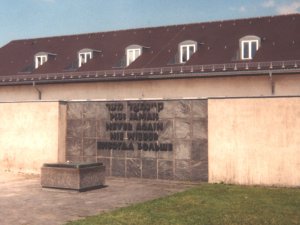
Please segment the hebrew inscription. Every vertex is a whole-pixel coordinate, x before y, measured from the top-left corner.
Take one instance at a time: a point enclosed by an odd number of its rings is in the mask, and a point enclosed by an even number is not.
[[[135,151],[133,150],[154,151],[173,151],[173,143],[161,142],[159,138],[165,127],[165,122],[160,119],[159,115],[164,109],[164,102],[118,102],[116,103],[107,103],[106,108],[109,113],[109,117],[106,123],[105,131],[109,133],[110,141],[97,141],[97,148],[100,150],[128,150]]]

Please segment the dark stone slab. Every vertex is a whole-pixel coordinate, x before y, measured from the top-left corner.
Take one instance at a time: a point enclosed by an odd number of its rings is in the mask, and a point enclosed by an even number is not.
[[[97,150],[97,155],[101,157],[111,157],[111,150]]]
[[[205,140],[201,139],[203,140],[196,140],[192,142],[191,157],[192,160],[197,161],[208,161],[208,145],[207,140],[203,139]]]
[[[196,117],[203,118],[207,118],[208,114],[207,100],[193,100],[192,103],[193,108],[192,113],[194,118]]]
[[[191,137],[191,126],[192,128],[191,122],[187,119],[176,119],[175,124],[175,137],[179,139],[190,139]]]
[[[105,184],[105,166],[101,163],[58,163],[56,164],[45,164],[41,169],[41,186],[45,188],[72,189],[71,190],[83,191],[89,190],[101,187]]]
[[[141,178],[141,160],[139,159],[127,159],[126,162],[126,177],[133,178],[133,177],[136,178]]]
[[[96,138],[97,134],[96,136],[96,120],[91,120],[91,119],[89,120],[83,120],[82,131],[83,129],[83,137],[85,137]]]
[[[161,160],[159,160],[158,163],[158,179],[174,180],[172,179],[174,179],[173,166],[173,161]]]
[[[67,138],[66,141],[66,155],[69,156],[78,156],[82,155],[82,139],[74,138]]]
[[[166,119],[167,118],[185,118],[190,117],[191,113],[191,101],[187,100],[184,100],[180,101],[164,101],[164,108],[160,113],[160,118]]]
[[[176,159],[184,159],[186,160],[191,159],[191,155],[192,145],[191,141],[187,141],[184,140],[180,141],[176,141],[174,145],[174,148]]]
[[[129,158],[141,158],[141,150],[137,150],[131,151],[133,150],[129,150],[125,151],[126,153],[126,157]],[[135,149],[137,149],[136,146]]]
[[[191,180],[193,181],[197,181],[208,182],[208,162],[206,161],[200,161],[196,162],[192,161],[191,164]]]
[[[191,169],[190,164],[190,160],[176,160],[175,163],[175,179],[178,180],[182,180],[186,181],[190,180]]]
[[[121,150],[112,150],[112,157],[125,158],[126,152],[127,151]]]
[[[158,152],[154,151],[142,151],[142,158],[157,158]]]
[[[143,178],[152,179],[157,179],[157,160],[155,159],[147,158],[143,158],[142,161],[142,176]]]
[[[67,118],[69,119],[73,119],[78,120],[82,119],[82,114],[83,110],[82,103],[68,103],[67,106]]]
[[[82,159],[83,157],[82,162],[87,163],[96,163],[97,161],[96,157],[94,156],[83,156]]]
[[[108,115],[108,113],[106,109],[105,102],[84,102],[86,103],[82,103],[83,107],[83,118],[88,119],[95,119],[103,117],[107,117]]]
[[[70,120],[68,118],[67,123],[67,137],[76,138],[80,138],[82,137],[83,127],[82,121],[81,119],[75,120],[74,119]]]
[[[109,158],[105,158],[99,157],[98,159],[97,157],[97,162],[99,162],[103,163],[103,164],[105,167],[106,168],[105,173],[106,176],[111,176],[111,159]]]
[[[110,138],[110,136],[109,132],[106,131],[106,122],[108,122],[107,118],[105,121],[105,119],[103,120],[97,120],[96,127],[97,125],[96,130],[96,134],[97,138],[99,138],[103,140],[109,140]]]
[[[158,154],[158,158],[160,159],[164,159],[173,160],[174,156],[174,150],[172,151],[159,151]],[[173,147],[174,149],[174,146]]]
[[[207,118],[201,118],[203,119],[199,119],[193,120],[193,138],[197,138],[206,139],[208,138],[208,122]]]
[[[97,146],[96,139],[85,139],[87,138],[83,139],[83,156],[96,156],[97,150]]]
[[[162,120],[164,127],[163,131],[159,132],[159,139],[160,141],[173,139],[174,132],[173,121],[174,120],[164,120],[163,122]]]
[[[111,171],[112,169],[111,174],[112,176],[123,177],[125,177],[125,159],[119,159],[113,158],[112,160]]]

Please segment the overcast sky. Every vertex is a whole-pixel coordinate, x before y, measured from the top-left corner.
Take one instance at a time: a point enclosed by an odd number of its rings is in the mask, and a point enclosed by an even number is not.
[[[300,12],[300,0],[254,0],[250,1],[238,0],[223,1],[211,0],[115,0],[0,0],[0,47],[12,40],[28,38],[84,33],[143,27],[211,21],[251,17],[274,15]]]

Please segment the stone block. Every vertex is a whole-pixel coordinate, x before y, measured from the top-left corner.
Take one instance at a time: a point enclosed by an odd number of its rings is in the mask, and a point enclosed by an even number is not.
[[[172,118],[176,117],[177,118],[187,118],[191,116],[191,101],[187,100],[177,101],[172,100],[174,101],[164,101],[164,108],[159,114],[161,119]]]
[[[158,154],[158,158],[160,159],[164,159],[173,160],[174,156],[174,148],[173,151],[159,151]]]
[[[178,159],[187,159],[187,160],[191,159],[192,143],[191,141],[177,141],[175,144],[174,148],[175,152],[175,158]]]
[[[208,162],[206,161],[196,161],[198,162],[191,161],[191,181],[195,181],[208,182]]]
[[[142,158],[157,158],[158,152],[154,151],[142,151]]]
[[[159,134],[159,141],[161,141],[173,139],[174,132],[172,131],[174,131],[173,124],[173,120],[165,120],[160,122],[163,122],[164,127],[163,131],[160,131]]]
[[[91,120],[91,119],[89,120],[83,120],[82,129],[83,137],[96,138],[97,134],[96,136],[96,120]]]
[[[118,159],[114,158],[112,159],[111,170],[111,175],[114,176],[121,177],[125,177],[125,159]]]
[[[66,141],[66,155],[69,156],[81,156],[82,154],[82,139],[74,138],[67,138]]]
[[[94,156],[83,156],[82,158],[82,162],[87,163],[96,163],[97,161],[96,157]]]
[[[126,151],[122,150],[112,150],[112,157],[125,158],[126,155]]]
[[[202,118],[204,119],[199,119],[193,120],[193,138],[197,138],[206,139],[208,138],[208,122],[207,118]]]
[[[97,150],[97,155],[100,157],[111,157],[111,150]]]
[[[97,119],[105,117],[109,116],[108,115],[108,111],[106,107],[104,102],[84,102],[83,104],[82,102],[83,112],[83,118],[86,119]]]
[[[192,113],[194,118],[197,117],[202,118],[206,118],[208,117],[208,113],[207,100],[192,100],[192,109],[193,107]]]
[[[143,158],[142,161],[142,178],[153,179],[157,179],[157,161],[156,159],[148,158]]]
[[[173,169],[173,161],[161,160],[159,160],[158,163],[158,179],[173,180],[174,176]]]
[[[141,178],[141,160],[139,159],[127,159],[126,164],[126,177],[131,178]]]
[[[105,166],[100,163],[86,163],[78,164],[70,163],[72,164],[64,163],[59,164],[45,164],[41,169],[41,186],[44,188],[49,188],[68,189],[80,191],[84,191],[101,187],[103,187],[105,183]]]
[[[97,154],[97,146],[96,139],[85,139],[87,138],[83,139],[83,156],[96,156]]]
[[[208,161],[208,143],[207,139],[204,139],[200,140],[195,140],[192,142],[191,159],[195,161]]]
[[[106,123],[110,123],[109,122],[108,120],[97,120],[96,125],[96,137],[101,139],[104,140],[110,140],[110,132],[108,131],[106,131]]]
[[[190,139],[191,137],[191,126],[192,126],[190,121],[186,119],[176,119],[175,124],[175,137],[181,139]]]
[[[82,119],[82,115],[83,109],[82,104],[81,102],[75,103],[76,102],[72,103],[68,103],[67,106],[67,118],[71,120],[79,120],[77,119],[81,120]]]
[[[97,162],[103,163],[103,164],[105,167],[106,168],[105,173],[106,176],[111,176],[111,160],[110,158],[106,158],[98,157],[97,160]]]
[[[133,150],[127,150],[126,153],[126,157],[129,158],[141,158],[141,150],[137,150],[131,151]],[[135,149],[137,149],[136,147]]]
[[[189,181],[191,178],[190,174],[191,174],[190,160],[176,160],[175,163],[175,180],[180,180]]]
[[[68,118],[67,123],[67,137],[74,138],[81,138],[82,136],[82,131],[83,126],[82,121],[81,119],[75,120],[69,120]]]

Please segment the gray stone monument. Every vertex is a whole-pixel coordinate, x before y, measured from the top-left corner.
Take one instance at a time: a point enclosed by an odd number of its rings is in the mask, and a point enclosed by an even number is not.
[[[105,166],[101,163],[53,163],[55,164],[45,163],[41,169],[41,186],[44,188],[50,188],[65,189],[81,191],[85,191],[89,190],[103,187],[105,183]]]

